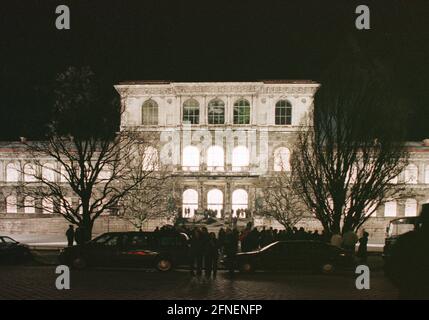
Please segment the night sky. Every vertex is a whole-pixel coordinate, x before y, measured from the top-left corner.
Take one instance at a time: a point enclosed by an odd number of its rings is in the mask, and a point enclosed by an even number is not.
[[[61,0],[2,0],[0,4],[0,55],[1,59],[0,80],[0,140],[17,140],[19,136],[40,137],[51,110],[49,95],[55,75],[70,66],[90,66],[107,87],[124,80],[221,81],[273,79],[309,79],[319,81],[323,73],[338,55],[351,55],[350,42],[362,54],[382,65],[393,78],[396,91],[409,107],[408,136],[410,140],[420,140],[429,136],[429,1],[397,0],[381,1],[325,0],[321,1],[289,0],[240,1],[146,0],[135,1]],[[367,4],[371,10],[371,30],[360,31],[355,28],[355,9],[358,4]],[[71,30],[60,31],[55,28],[55,7],[61,4],[69,5],[71,13]]]

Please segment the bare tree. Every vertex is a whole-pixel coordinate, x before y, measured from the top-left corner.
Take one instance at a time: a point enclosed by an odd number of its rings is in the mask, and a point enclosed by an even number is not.
[[[137,133],[123,131],[116,133],[121,109],[119,105],[110,103],[112,98],[97,86],[93,73],[87,68],[69,68],[66,72],[58,75],[55,88],[53,117],[45,140],[37,142],[28,142],[27,147],[33,159],[35,169],[27,173],[33,177],[31,182],[25,181],[23,188],[25,195],[38,199],[37,203],[43,210],[59,213],[69,222],[81,227],[86,239],[90,239],[94,222],[103,213],[116,210],[119,202],[153,173],[153,170],[147,170],[137,178],[133,174],[132,164],[136,156],[135,151],[136,145],[149,145],[153,141],[143,140]]]
[[[145,222],[150,219],[169,219],[176,215],[178,206],[175,191],[176,180],[167,170],[162,164],[157,153],[151,146],[140,145],[136,151],[136,156],[132,161],[129,183],[136,185],[119,201],[119,217],[131,223],[137,230],[142,230]]]
[[[30,175],[34,178],[24,181],[23,194],[40,200],[37,205],[46,212],[59,213],[68,221],[83,228],[89,239],[95,221],[101,214],[118,210],[118,202],[140,185],[147,179],[152,179],[153,170],[148,170],[136,178],[133,174],[134,147],[137,143],[141,145],[146,143],[136,138],[134,134],[123,132],[112,141],[101,141],[97,139],[87,139],[65,138],[53,136],[44,141],[27,143],[28,148],[34,159],[32,164],[36,169],[29,172],[24,169],[24,175]],[[156,187],[151,184],[146,187]]]
[[[291,229],[305,216],[307,208],[300,195],[299,186],[293,179],[290,172],[283,170],[285,171],[277,172],[275,177],[267,180],[264,184],[263,189],[264,202],[262,210],[262,214],[267,217],[275,219],[277,221],[287,229]]]
[[[303,201],[315,215],[329,234],[357,230],[371,215],[383,201],[390,197],[398,196],[402,190],[403,185],[395,181],[407,163],[408,155],[404,147],[403,119],[401,117],[404,113],[391,90],[382,84],[382,80],[373,73],[362,70],[341,69],[326,80],[315,97],[314,126],[299,133],[292,159],[294,174],[299,182]]]

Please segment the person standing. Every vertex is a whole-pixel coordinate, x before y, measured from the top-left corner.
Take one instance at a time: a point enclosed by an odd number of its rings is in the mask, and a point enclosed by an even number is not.
[[[224,250],[225,234],[225,230],[222,228],[221,227],[218,233],[218,244],[220,252],[220,254],[223,254]]]
[[[211,277],[212,271],[213,273],[213,278],[216,278],[218,265],[219,251],[219,243],[214,232],[210,232],[207,244],[207,249],[205,253],[205,272],[207,278]]]
[[[196,272],[198,276],[201,276],[202,272],[202,263],[203,257],[202,250],[203,252],[202,246],[201,235],[200,231],[196,228],[193,232],[191,239],[190,248],[190,264],[191,274],[195,276],[195,266],[196,268]]]
[[[359,246],[358,250],[357,255],[362,263],[366,263],[367,261],[367,248],[369,233],[365,231],[364,230],[363,235],[359,240]]]
[[[78,244],[76,245],[80,245],[83,244],[84,241],[83,240],[84,234],[83,236],[83,231],[82,227],[78,226],[75,231],[75,235],[74,235],[76,243]]]
[[[330,244],[339,248],[341,248],[343,241],[343,240],[342,236],[338,233],[334,234],[333,234],[330,241]]]
[[[352,230],[348,230],[350,231],[345,232],[343,236],[343,243],[342,245],[345,250],[350,254],[354,254],[355,250],[356,243],[357,243],[359,239],[355,232]]]
[[[227,264],[229,271],[230,275],[234,273],[235,263],[235,256],[238,250],[238,230],[234,229],[234,231],[233,231],[229,228],[227,228],[225,238],[225,244],[224,246]]]
[[[73,225],[69,225],[69,227],[66,232],[66,236],[68,244],[68,248],[69,247],[73,246],[74,242],[75,236],[74,226]]]

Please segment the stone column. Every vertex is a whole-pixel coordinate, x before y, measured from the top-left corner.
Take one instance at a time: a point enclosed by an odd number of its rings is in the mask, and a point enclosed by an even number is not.
[[[227,177],[225,188],[225,192],[224,201],[225,205],[224,208],[225,212],[229,212],[232,210],[231,195],[231,184],[228,178]]]

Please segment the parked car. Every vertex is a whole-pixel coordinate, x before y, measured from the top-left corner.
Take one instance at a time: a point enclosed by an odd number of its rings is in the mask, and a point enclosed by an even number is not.
[[[144,267],[155,268],[163,272],[172,270],[172,268],[189,263],[189,239],[186,234],[172,231],[167,232],[125,232],[105,233],[85,244],[66,248],[61,251],[59,256],[60,262],[75,268],[80,269],[87,267],[94,266],[125,267]]]
[[[334,270],[354,266],[354,258],[340,248],[318,241],[309,241],[303,240],[301,241],[277,241],[272,243],[257,251],[238,253],[235,260],[235,265],[238,270],[245,273],[252,272],[256,270],[285,271],[311,271],[327,273],[332,273]]]
[[[25,262],[31,259],[31,254],[30,250],[28,246],[20,243],[9,237],[5,236],[0,236],[0,263],[18,263]]]

